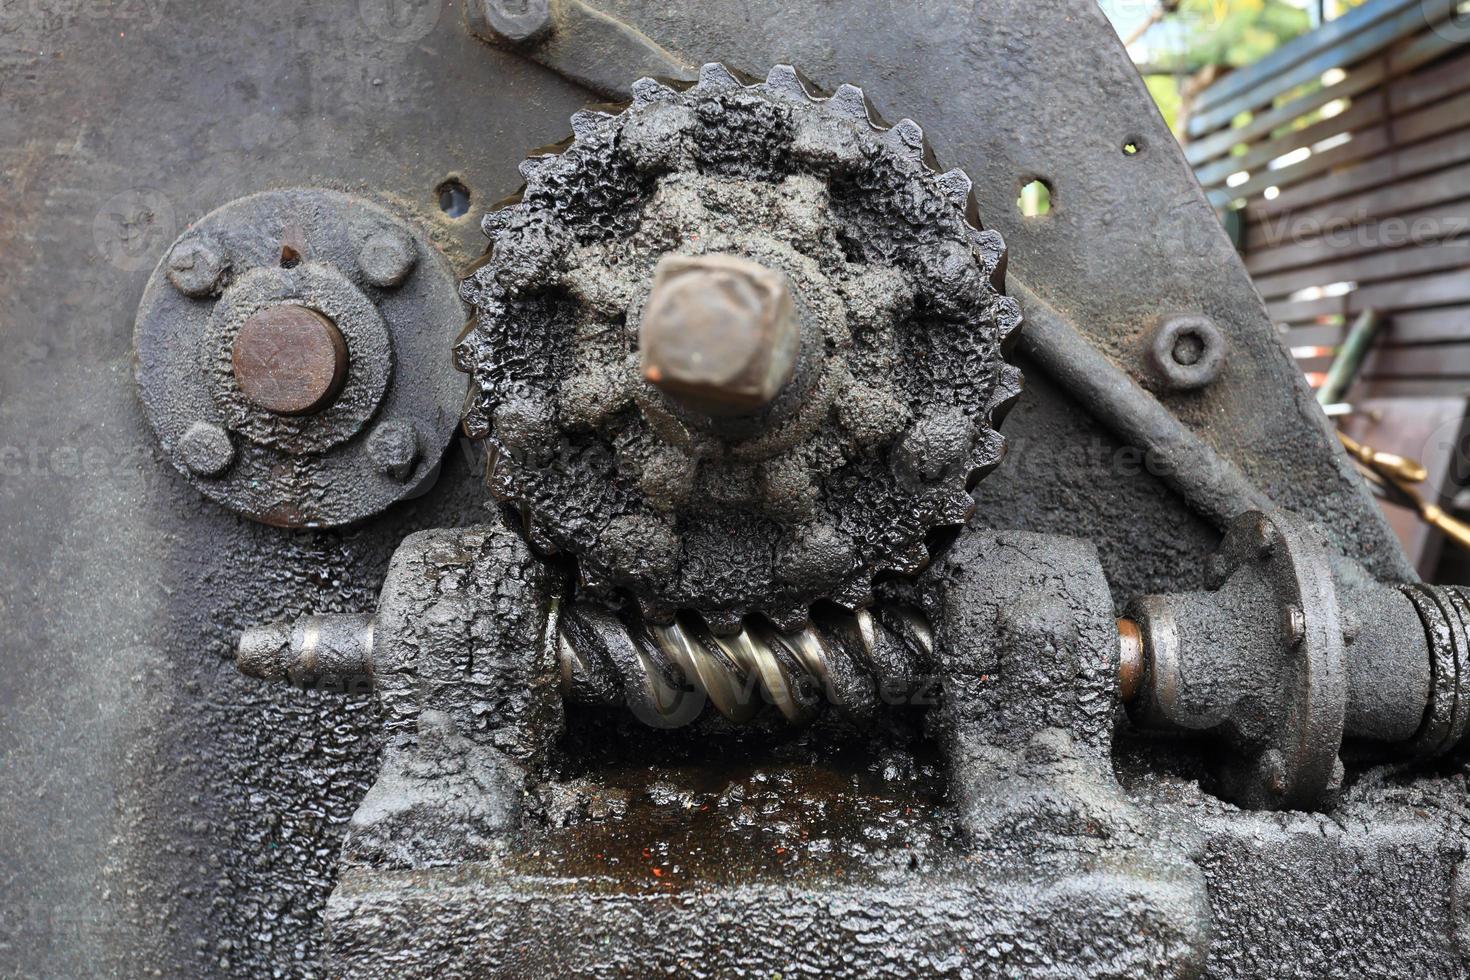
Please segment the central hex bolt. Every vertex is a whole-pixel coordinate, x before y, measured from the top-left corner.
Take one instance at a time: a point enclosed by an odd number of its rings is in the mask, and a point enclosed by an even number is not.
[[[646,380],[685,405],[704,414],[726,416],[755,412],[769,405],[794,374],[800,345],[800,327],[787,277],[746,258],[724,254],[666,256],[658,262],[639,332],[642,374]]]
[[[313,414],[326,408],[338,395],[345,380],[349,364],[348,350],[341,332],[327,317],[303,306],[283,303],[262,310],[250,316],[239,329],[232,350],[232,371],[241,390],[251,403],[271,413],[291,416]]]

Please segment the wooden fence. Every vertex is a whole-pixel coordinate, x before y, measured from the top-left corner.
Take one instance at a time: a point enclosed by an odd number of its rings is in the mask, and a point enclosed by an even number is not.
[[[1365,364],[1357,396],[1370,397],[1405,395],[1461,396],[1470,390],[1470,4],[1462,0],[1372,0],[1200,92],[1186,125],[1186,154],[1216,208],[1231,216],[1247,266],[1309,377],[1321,372],[1357,313],[1372,308],[1385,316],[1386,330]]]

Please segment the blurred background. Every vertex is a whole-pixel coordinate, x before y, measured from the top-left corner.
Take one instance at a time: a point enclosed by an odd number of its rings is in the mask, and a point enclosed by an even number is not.
[[[1101,0],[1265,300],[1273,320],[1421,574],[1436,581],[1470,582],[1470,442],[1465,431],[1466,399],[1470,392],[1470,0]]]

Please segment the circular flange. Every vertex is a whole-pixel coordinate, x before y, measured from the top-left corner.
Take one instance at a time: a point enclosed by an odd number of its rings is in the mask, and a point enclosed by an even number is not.
[[[1226,580],[1247,567],[1261,586],[1260,600],[1275,605],[1274,681],[1263,686],[1281,693],[1265,745],[1227,767],[1221,776],[1231,797],[1247,807],[1309,809],[1319,806],[1342,776],[1338,756],[1343,740],[1347,700],[1347,674],[1344,663],[1343,635],[1334,576],[1323,544],[1313,539],[1309,526],[1281,512],[1266,514],[1251,512],[1239,518],[1229,527],[1212,566],[1213,574]]]
[[[156,268],[141,301],[135,328],[138,380],[146,414],[170,460],[200,492],[237,513],[273,525],[291,527],[338,526],[368,517],[428,486],[458,421],[465,385],[444,354],[465,319],[455,275],[445,259],[389,211],[358,197],[330,190],[296,189],[265,192],[231,202],[197,221],[170,249]],[[284,307],[287,318],[316,317],[331,327],[318,332],[329,346],[281,353],[284,372],[302,374],[301,357],[311,357],[314,371],[290,380],[292,384],[321,385],[320,397],[301,404],[299,391],[278,401],[247,390],[271,364],[247,363],[244,388],[234,358],[241,329],[260,313]],[[341,336],[342,378],[316,376],[337,365],[332,330]],[[403,449],[387,464],[382,460],[387,443]],[[392,426],[391,437],[373,438],[384,426]]]

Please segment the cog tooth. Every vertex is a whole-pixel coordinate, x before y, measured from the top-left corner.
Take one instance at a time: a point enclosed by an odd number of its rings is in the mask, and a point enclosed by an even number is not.
[[[918,542],[910,547],[896,558],[893,565],[894,570],[904,575],[913,575],[917,574],[927,567],[931,559],[928,549],[923,542]]]
[[[774,94],[789,98],[807,100],[812,96],[793,65],[775,65],[768,74],[764,86]]]
[[[634,104],[645,104],[669,101],[677,97],[678,92],[663,82],[655,78],[646,76],[634,82],[631,89]]]
[[[1003,356],[1008,356],[1018,338],[1024,319],[1024,315],[1018,302],[1011,297],[1003,296],[997,299],[996,306],[1000,330],[1000,344]]]
[[[872,118],[866,97],[861,89],[851,84],[842,84],[829,100],[829,105],[839,112],[854,119],[872,124]]]
[[[488,238],[493,240],[499,232],[507,227],[513,212],[513,208],[508,207],[487,212],[482,216],[481,227],[483,234]]]
[[[910,118],[902,118],[888,131],[887,140],[917,159],[922,157],[925,144],[925,138],[923,128]]]
[[[570,122],[575,141],[583,142],[593,139],[600,133],[604,121],[611,118],[608,114],[594,110],[584,109],[574,113],[571,117]]]
[[[985,409],[987,419],[992,427],[999,427],[1022,393],[1024,380],[1020,369],[1012,365],[1005,365],[1001,369]]]
[[[999,233],[988,229],[972,228],[967,231],[973,249],[977,252],[990,283],[998,292],[1004,293],[1004,285],[1008,262],[1008,249]]]
[[[700,69],[698,87],[711,90],[727,90],[743,87],[740,81],[724,64],[717,62],[705,63]]]
[[[532,181],[550,165],[555,158],[551,156],[535,156],[523,160],[518,166],[518,170],[521,175],[528,183]]]
[[[736,635],[741,632],[744,615],[744,609],[725,609],[723,610],[701,611],[700,615],[711,632],[717,636],[727,637]]]
[[[967,522],[974,512],[976,505],[973,497],[966,491],[956,490],[939,505],[939,515],[942,522],[949,524],[963,524]]]
[[[954,205],[963,209],[967,209],[973,189],[973,182],[963,170],[956,168],[939,175],[936,179],[942,194]]]
[[[765,611],[765,616],[775,627],[779,631],[787,633],[794,632],[806,628],[810,625],[810,611],[800,606],[788,606]]]

